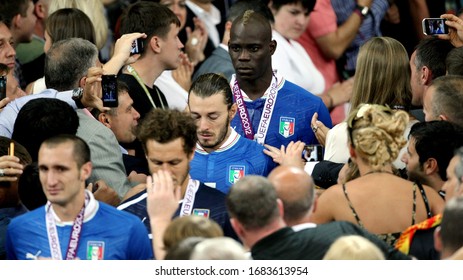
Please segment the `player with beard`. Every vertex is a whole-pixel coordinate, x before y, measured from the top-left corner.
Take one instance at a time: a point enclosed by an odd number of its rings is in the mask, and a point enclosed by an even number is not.
[[[232,93],[226,78],[218,74],[211,73],[202,75],[193,83],[189,93],[188,104],[190,112],[197,125],[197,131],[198,141],[196,145],[195,156],[191,162],[191,176],[226,194],[231,186],[244,176],[252,174],[266,176],[270,172],[274,165],[270,157],[263,153],[264,147],[253,141],[241,136],[231,127],[230,123],[237,111],[237,105],[233,101]]]
[[[194,151],[197,140],[196,127],[194,120],[187,114],[176,110],[162,109],[153,109],[140,124],[137,136],[143,146],[151,174],[155,174],[160,170],[164,170],[171,175],[175,188],[180,190],[180,199],[178,208],[173,216],[197,215],[212,219],[221,226],[226,236],[238,239],[231,226],[225,204],[225,195],[217,190],[209,187],[197,180],[191,179],[189,173],[190,163],[194,156]],[[146,187],[143,191],[125,200],[117,209],[130,212],[137,215],[151,233],[149,217],[147,211],[147,195]]]

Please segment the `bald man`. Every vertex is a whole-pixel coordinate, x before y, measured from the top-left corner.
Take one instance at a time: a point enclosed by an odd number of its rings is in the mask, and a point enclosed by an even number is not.
[[[313,184],[309,175],[296,167],[281,166],[274,169],[269,176],[269,178],[253,175],[246,176],[233,185],[227,197],[227,207],[231,220],[231,224],[245,246],[251,249],[252,258],[256,260],[281,260],[285,259],[298,260],[306,259],[321,260],[331,244],[341,236],[350,235],[358,235],[366,238],[378,246],[388,259],[411,259],[390,247],[384,242],[365,230],[349,222],[339,221],[318,225],[308,223],[308,218],[313,210],[314,194]],[[297,226],[290,227],[291,223],[303,223],[301,227]],[[291,219],[288,224],[287,218],[288,212]]]
[[[275,188],[278,196],[283,203],[284,215],[284,220],[288,226],[292,226],[296,230],[316,226],[310,223],[310,216],[316,206],[315,195],[315,186],[310,175],[300,168],[292,166],[279,166],[272,171],[269,175],[268,178]]]

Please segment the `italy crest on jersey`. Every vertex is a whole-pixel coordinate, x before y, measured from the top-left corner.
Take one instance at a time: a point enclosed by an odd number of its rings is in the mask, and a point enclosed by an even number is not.
[[[197,208],[193,209],[192,214],[192,215],[197,216],[201,216],[207,218],[209,218],[210,212],[210,210],[208,209],[195,209]]]
[[[104,242],[100,241],[88,241],[87,246],[87,260],[103,260],[104,252]]]
[[[280,117],[279,128],[279,134],[286,138],[290,137],[290,136],[294,135],[295,122],[295,118],[285,117]]]
[[[241,165],[231,165],[229,168],[229,174],[228,179],[229,177],[229,183],[234,184],[240,179],[244,177],[245,175],[245,166]]]

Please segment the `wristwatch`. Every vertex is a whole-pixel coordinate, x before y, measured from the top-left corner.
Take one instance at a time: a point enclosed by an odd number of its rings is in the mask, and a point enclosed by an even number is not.
[[[83,88],[74,88],[72,92],[72,99],[74,100],[77,107],[77,108],[82,109],[85,107],[82,103],[81,100],[83,96]]]
[[[358,10],[363,17],[364,19],[367,16],[370,11],[370,8],[366,6],[364,6],[356,5],[355,9]]]

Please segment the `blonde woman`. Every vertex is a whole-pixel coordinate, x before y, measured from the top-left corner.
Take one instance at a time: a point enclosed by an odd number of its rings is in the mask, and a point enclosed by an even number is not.
[[[398,41],[389,37],[375,37],[366,42],[360,49],[357,59],[357,64],[356,73],[354,78],[353,91],[351,102],[351,108],[357,108],[357,106],[363,103],[386,105],[394,109],[408,111],[411,104],[410,69],[408,55],[403,45]],[[346,121],[337,125],[330,130],[317,120],[317,116],[315,114],[312,123],[312,127],[320,143],[325,145],[325,150],[324,159],[339,163],[347,163],[349,156],[349,151],[347,147],[348,137],[346,131],[347,126]],[[417,120],[410,118],[406,125],[403,136],[407,136],[411,127]],[[394,166],[398,168],[406,167],[399,157],[394,159]],[[401,155],[406,151],[405,147],[400,154]]]
[[[312,217],[312,222],[319,224],[335,221],[348,221],[358,225],[373,233],[391,245],[394,245],[401,232],[411,225],[418,223],[442,211],[444,202],[437,192],[427,186],[420,186],[393,174],[392,163],[406,142],[403,133],[409,120],[408,114],[403,110],[395,111],[380,105],[363,104],[351,113],[346,123],[349,142],[349,151],[351,159],[358,167],[360,177],[346,183],[333,186],[321,194],[318,200],[317,208]]]

